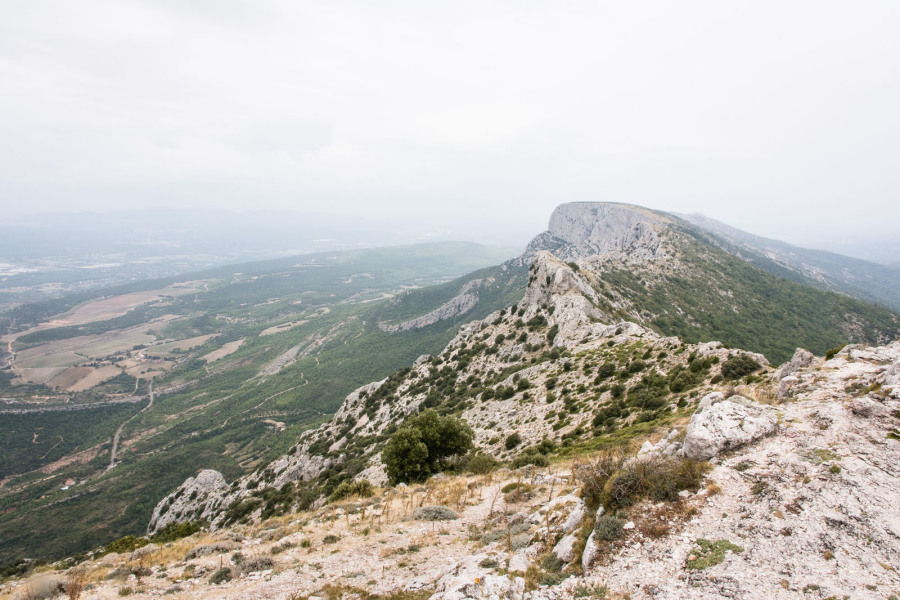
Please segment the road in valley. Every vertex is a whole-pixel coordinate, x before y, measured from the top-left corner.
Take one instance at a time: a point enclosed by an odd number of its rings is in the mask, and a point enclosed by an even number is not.
[[[153,383],[153,379],[150,379],[149,386],[149,398],[148,405],[140,411],[123,422],[117,429],[114,435],[109,466],[107,467],[106,472],[112,469],[115,465],[115,461],[121,434],[125,426],[129,422],[152,407],[154,400]]]

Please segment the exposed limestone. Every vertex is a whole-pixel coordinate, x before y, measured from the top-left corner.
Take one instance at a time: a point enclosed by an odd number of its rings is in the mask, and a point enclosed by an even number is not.
[[[791,360],[779,367],[775,372],[774,379],[779,381],[789,375],[801,368],[810,365],[814,359],[814,355],[810,352],[801,348],[797,348]]]
[[[219,506],[228,489],[228,485],[220,472],[208,469],[202,471],[196,476],[188,479],[172,494],[163,499],[154,509],[148,529],[152,532],[162,528],[171,523],[184,521],[210,519],[214,510]]]
[[[477,279],[465,284],[456,296],[436,309],[424,315],[396,325],[384,324],[379,324],[379,328],[385,331],[405,331],[416,330],[466,313],[476,306],[479,300],[478,291],[482,286],[493,281],[492,279],[485,280]]]
[[[658,231],[668,218],[640,207],[624,204],[583,202],[562,204],[555,209],[551,217],[548,230],[534,239],[526,250],[526,257],[541,249],[549,249],[562,260],[574,260],[588,256],[616,256],[638,261],[653,260],[661,254],[662,242]]]
[[[707,460],[724,451],[733,449],[749,443],[774,432],[777,426],[777,419],[772,408],[756,403],[740,396],[732,396],[726,399],[721,392],[713,392],[702,399],[696,412],[692,417],[683,443],[682,452],[686,457],[696,460]]]

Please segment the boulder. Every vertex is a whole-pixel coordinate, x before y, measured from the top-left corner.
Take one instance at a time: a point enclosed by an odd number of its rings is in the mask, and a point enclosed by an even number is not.
[[[576,530],[581,525],[585,512],[585,505],[583,501],[579,499],[579,501],[573,509],[563,526],[563,531],[567,534],[569,534]]]
[[[596,533],[592,532],[587,541],[582,556],[582,569],[586,572],[593,563],[596,560],[600,553],[599,547],[596,542]]]
[[[855,398],[850,402],[850,409],[854,415],[865,418],[877,416],[887,416],[891,414],[891,410],[882,403],[866,395],[865,397]]]
[[[777,369],[774,374],[774,379],[779,381],[785,377],[792,374],[802,368],[811,364],[814,358],[812,353],[802,348],[797,348],[792,358]]]
[[[572,560],[574,552],[574,545],[576,541],[576,537],[575,534],[568,534],[561,539],[556,545],[553,550],[553,552],[558,560],[567,565]]]
[[[696,460],[707,460],[724,451],[736,448],[775,432],[777,425],[777,418],[773,409],[739,396],[732,396],[726,399],[720,392],[715,392],[704,397],[697,412],[692,416],[683,445],[682,452],[685,457]]]

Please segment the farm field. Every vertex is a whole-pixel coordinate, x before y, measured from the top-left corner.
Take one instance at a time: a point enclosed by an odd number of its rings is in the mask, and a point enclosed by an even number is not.
[[[183,287],[173,282],[93,301],[71,310],[65,320],[56,315],[5,335],[13,348],[12,367],[0,371],[0,446],[4,459],[0,476],[0,564],[41,549],[45,556],[57,556],[143,530],[155,502],[199,468],[216,468],[232,479],[290,448],[301,432],[326,420],[350,391],[442,348],[462,323],[519,300],[527,271],[511,273],[494,287],[482,291],[481,302],[469,312],[417,331],[390,333],[377,328],[380,321],[417,317],[450,300],[477,273],[453,279],[506,258],[505,252],[471,245],[446,244],[335,253],[240,265],[189,275]],[[113,434],[122,428],[114,467],[109,469]],[[73,523],[71,530],[62,532],[40,525],[47,522]],[[14,319],[43,312],[41,307],[23,307]],[[152,379],[155,401],[149,406],[148,387]]]

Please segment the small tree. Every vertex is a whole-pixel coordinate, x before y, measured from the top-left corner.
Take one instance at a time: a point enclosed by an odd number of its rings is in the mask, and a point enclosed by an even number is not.
[[[505,441],[505,447],[507,450],[511,450],[520,444],[522,440],[521,436],[518,432],[514,432],[508,436]]]
[[[451,416],[442,416],[433,410],[427,410],[420,415],[409,419],[406,424],[391,437],[382,453],[382,458],[389,478],[393,483],[423,481],[431,474],[440,471],[451,457],[463,455],[473,447],[471,428],[461,419]]]

